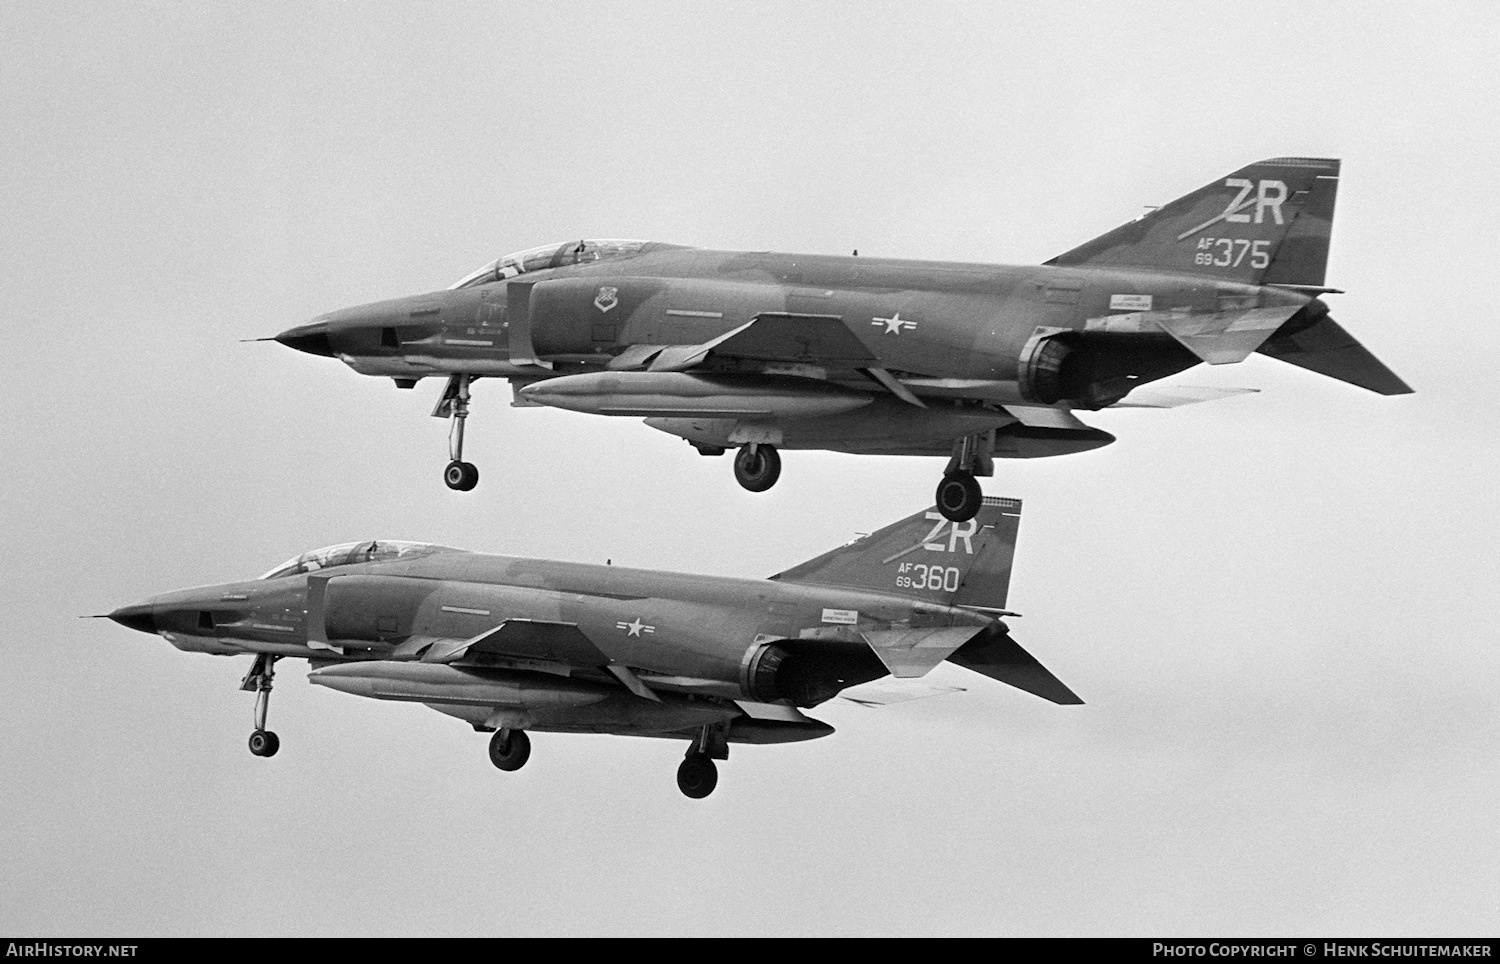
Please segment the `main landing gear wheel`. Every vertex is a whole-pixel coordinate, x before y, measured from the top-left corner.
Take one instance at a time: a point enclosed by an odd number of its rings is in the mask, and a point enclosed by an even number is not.
[[[528,735],[522,730],[499,729],[492,737],[489,746],[489,755],[492,763],[501,770],[509,772],[519,770],[529,759],[531,747]]]
[[[279,737],[273,732],[257,728],[251,735],[248,742],[250,751],[253,755],[261,757],[273,757],[279,749]]]
[[[682,793],[691,799],[701,799],[707,797],[715,789],[717,782],[717,768],[712,759],[704,753],[689,753],[678,768],[677,783]]]
[[[753,492],[762,492],[772,487],[778,479],[781,468],[780,456],[773,445],[751,443],[740,448],[734,460],[734,470],[737,481],[746,489]]]
[[[954,522],[965,522],[975,517],[982,505],[983,493],[978,480],[969,472],[956,472],[944,476],[937,487],[935,499],[939,511],[944,518]]]
[[[477,467],[471,463],[456,460],[450,462],[444,471],[444,481],[449,488],[460,491],[470,491],[477,485],[479,475]]]

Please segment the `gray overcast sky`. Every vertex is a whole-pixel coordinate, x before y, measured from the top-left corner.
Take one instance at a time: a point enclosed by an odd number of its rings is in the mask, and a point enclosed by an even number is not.
[[[9,3],[0,8],[0,303],[7,329],[0,442],[6,638],[0,646],[0,932],[42,935],[1006,934],[1471,935],[1500,932],[1495,617],[1499,413],[1494,387],[1500,17],[1491,3],[1028,4]],[[1179,383],[1258,387],[1262,393],[1186,409],[1091,415],[1120,442],[1088,455],[1000,466],[986,492],[1026,499],[1012,600],[1016,637],[1089,702],[1060,708],[946,665],[932,677],[968,692],[872,711],[845,704],[818,711],[839,733],[806,745],[735,748],[713,798],[693,803],[674,787],[680,743],[539,734],[524,772],[499,774],[468,727],[420,707],[364,701],[306,685],[303,664],[282,662],[270,714],[284,746],[271,762],[247,754],[253,697],[236,689],[247,662],[187,654],[103,620],[76,620],[175,587],[252,576],[300,550],[361,537],[412,538],[499,552],[746,576],[770,574],[928,504],[941,461],[789,452],[779,486],[757,497],[734,485],[728,467],[634,421],[511,408],[504,384],[479,385],[469,449],[485,480],[468,496],[441,487],[447,426],[427,416],[437,384],[410,392],[273,344],[239,344],[345,305],[442,287],[498,253],[575,236],[639,237],[712,247],[1036,263],[1254,160],[1289,153],[1345,159],[1329,272],[1335,316],[1419,392],[1390,400],[1266,359],[1178,376]]]

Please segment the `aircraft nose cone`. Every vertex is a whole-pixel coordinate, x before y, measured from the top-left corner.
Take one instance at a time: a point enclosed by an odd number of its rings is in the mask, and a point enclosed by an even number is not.
[[[314,321],[314,322],[291,328],[277,335],[274,340],[290,348],[312,354],[331,357],[335,354],[328,335],[328,326],[326,321]]]
[[[144,603],[121,607],[110,613],[107,617],[119,624],[138,631],[154,635],[158,632],[152,604]]]

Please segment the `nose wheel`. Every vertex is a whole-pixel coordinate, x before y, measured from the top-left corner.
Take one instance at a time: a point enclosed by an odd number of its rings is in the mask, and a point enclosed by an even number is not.
[[[259,654],[241,684],[241,690],[256,692],[255,715],[255,728],[248,741],[250,752],[257,757],[272,757],[279,749],[279,736],[266,728],[269,699],[274,677],[274,663],[278,657],[268,654]]]
[[[479,474],[476,466],[463,460],[464,431],[469,409],[471,376],[467,374],[457,374],[450,377],[445,392],[432,413],[434,417],[449,418],[451,423],[449,439],[450,461],[444,471],[444,482],[451,489],[459,491],[470,491],[477,485]]]
[[[459,491],[471,491],[478,483],[478,469],[474,464],[462,461],[454,460],[449,463],[444,472],[444,481],[449,488]]]
[[[258,729],[251,734],[248,743],[250,751],[253,755],[261,757],[271,757],[279,750],[279,737],[274,732]]]
[[[781,469],[781,460],[779,454],[773,445],[762,443],[748,443],[739,449],[734,461],[734,470],[737,481],[746,489],[752,492],[762,492],[772,487],[778,479]]]

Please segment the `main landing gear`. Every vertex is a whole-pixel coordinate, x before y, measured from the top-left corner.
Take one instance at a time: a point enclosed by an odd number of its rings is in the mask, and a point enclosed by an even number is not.
[[[737,481],[746,489],[752,492],[762,492],[772,487],[778,479],[781,469],[781,462],[779,454],[774,446],[766,443],[748,443],[739,449],[734,460],[734,470]]]
[[[716,788],[718,776],[714,759],[724,760],[728,758],[727,723],[704,725],[699,735],[690,746],[677,772],[677,781],[680,791],[689,798],[700,799],[707,797]]]
[[[679,788],[683,794],[692,799],[701,799],[706,797],[715,789],[718,777],[716,765],[712,759],[706,755],[690,751],[678,768],[677,781]]]
[[[715,760],[726,760],[728,756],[728,723],[705,725],[691,744],[677,772],[677,784],[683,795],[693,799],[702,799],[711,794],[717,785],[718,775]],[[531,744],[528,734],[522,729],[502,728],[493,733],[488,746],[489,757],[494,766],[503,771],[513,772],[522,768],[530,758]]]
[[[250,751],[254,756],[267,757],[274,756],[279,749],[279,736],[265,728],[269,699],[274,677],[274,663],[279,657],[265,653],[257,655],[252,667],[242,681],[240,690],[256,692],[255,717],[255,728],[248,741]]]
[[[489,754],[491,762],[502,771],[512,772],[520,769],[529,759],[531,748],[529,737],[523,730],[503,728],[495,732],[489,743]]]
[[[477,484],[479,476],[478,469],[474,464],[463,461],[463,450],[465,423],[468,416],[471,376],[467,374],[455,374],[450,376],[445,392],[432,413],[434,417],[449,418],[451,422],[449,439],[450,461],[444,471],[444,481],[449,488],[460,491],[471,491]]]
[[[941,515],[952,522],[963,522],[974,518],[983,504],[983,493],[976,476],[993,476],[993,460],[994,432],[990,432],[958,438],[954,443],[953,454],[936,489],[935,502]]]

